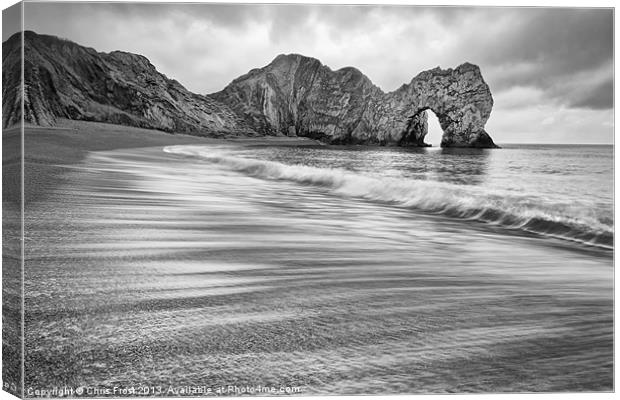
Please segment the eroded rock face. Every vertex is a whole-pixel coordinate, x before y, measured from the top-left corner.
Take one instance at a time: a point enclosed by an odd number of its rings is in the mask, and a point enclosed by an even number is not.
[[[490,137],[483,128],[490,116],[493,101],[489,87],[484,81],[478,67],[472,64],[466,63],[454,69],[443,70],[438,68],[420,73],[407,85],[403,86],[394,92],[386,94],[384,98],[392,108],[392,116],[382,129],[397,137],[403,126],[398,117],[409,115],[413,118],[429,109],[435,113],[444,132],[441,143],[441,147],[496,147]],[[417,137],[425,135],[427,128],[415,130]]]
[[[255,131],[226,106],[208,97],[190,92],[179,83],[158,72],[154,66],[143,56],[117,51],[108,54],[99,52],[56,37],[25,31],[24,36],[24,120],[29,123],[45,126],[53,125],[57,118],[98,121],[200,135],[236,134],[243,135],[256,135]],[[21,110],[13,105],[20,102],[19,79],[15,79],[15,63],[19,61],[20,40],[18,33],[3,43],[3,127],[18,123]]]
[[[316,59],[295,55],[280,55],[266,67],[254,70],[236,79],[222,91],[211,95],[215,99],[226,104],[234,110],[259,132],[269,134],[287,134],[294,131],[296,135],[312,137],[328,142],[350,142],[347,133],[358,127],[369,98],[377,97],[382,93],[369,79],[356,69],[350,68],[334,71],[323,65]]]
[[[278,56],[266,67],[254,70],[236,79],[220,92],[209,95],[191,93],[178,82],[163,75],[143,56],[119,51],[102,53],[56,37],[25,31],[24,36],[24,121],[40,125],[53,125],[58,118],[99,121],[199,135],[271,135],[304,136],[335,144],[368,144],[414,146],[427,146],[424,140],[428,130],[426,110],[430,109],[436,114],[444,131],[441,145],[445,147],[496,147],[484,129],[493,105],[491,93],[477,66],[466,63],[454,69],[443,70],[438,68],[420,73],[407,84],[392,92],[385,93],[356,68],[348,67],[333,71],[316,59],[295,54]],[[20,37],[17,33],[3,44],[3,126],[8,128],[21,120],[20,56]]]
[[[19,82],[21,81],[21,34],[15,34],[2,45],[3,60],[2,73],[2,95],[3,127],[5,128],[20,123],[22,118],[21,108],[22,92]]]
[[[438,68],[420,73],[409,83],[390,93],[384,93],[359,71],[350,67],[334,71],[312,58],[293,54],[279,56],[271,63],[262,69],[255,69],[235,80],[222,91],[211,96],[234,110],[259,132],[267,134],[286,134],[294,130],[297,135],[315,138],[331,143],[358,144],[395,144],[403,146],[428,146],[423,140],[428,131],[426,110],[431,109],[437,116],[444,133],[441,145],[445,147],[496,147],[484,128],[494,103],[488,86],[484,81],[478,67],[467,63],[453,69],[442,70]]]

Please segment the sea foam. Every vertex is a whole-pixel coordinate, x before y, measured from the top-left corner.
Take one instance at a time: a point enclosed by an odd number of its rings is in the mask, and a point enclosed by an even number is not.
[[[224,147],[187,146],[183,145],[163,148],[168,153],[196,157],[233,171],[260,179],[281,180],[322,187],[334,194],[346,197],[362,198],[367,200],[401,206],[462,219],[479,221],[503,227],[582,243],[602,248],[613,249],[613,222],[610,217],[599,216],[588,207],[580,207],[570,204],[497,190],[492,192],[484,188],[427,180],[367,176],[342,169],[312,167],[301,165],[289,165],[277,162],[236,156],[235,149]]]

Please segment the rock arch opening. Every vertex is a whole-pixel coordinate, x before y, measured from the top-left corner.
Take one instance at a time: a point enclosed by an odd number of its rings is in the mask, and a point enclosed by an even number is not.
[[[490,148],[497,147],[483,128],[489,117],[493,104],[493,100],[488,86],[483,80],[478,67],[472,64],[466,63],[454,69],[443,70],[438,68],[421,73],[408,84],[403,86],[393,93],[388,94],[389,100],[394,100],[396,117],[393,125],[399,139],[399,145],[426,147],[430,144],[436,144],[437,140],[434,136],[437,132],[434,116],[431,125],[431,135],[427,141],[426,137],[429,132],[428,110],[432,110],[439,122],[442,134],[438,144],[442,147],[469,147]]]
[[[428,109],[426,110],[427,118],[427,133],[424,139],[425,142],[433,147],[440,147],[444,132],[440,125],[439,120],[435,113],[432,110]]]
[[[427,106],[416,111],[409,116],[407,120],[407,124],[399,143],[402,146],[429,147],[440,147],[444,136],[444,130],[441,125],[439,117]]]
[[[425,106],[408,115],[406,126],[398,143],[399,146],[425,147],[463,147],[498,148],[484,129],[475,129],[481,120],[472,106],[468,106],[461,110],[462,115],[453,111],[445,112],[440,106],[437,113],[429,107]],[[457,118],[452,114],[456,114]]]

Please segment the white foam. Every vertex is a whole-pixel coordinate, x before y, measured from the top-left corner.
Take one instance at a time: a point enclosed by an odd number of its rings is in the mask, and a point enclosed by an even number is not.
[[[324,187],[335,194],[388,203],[461,218],[483,221],[489,223],[586,243],[607,248],[613,246],[613,226],[602,222],[591,208],[562,203],[501,191],[492,191],[476,186],[457,185],[449,183],[425,180],[369,177],[341,169],[319,168],[300,165],[289,165],[277,162],[235,156],[234,150],[201,146],[167,146],[164,151],[168,153],[197,157],[234,171],[262,179],[283,180]]]

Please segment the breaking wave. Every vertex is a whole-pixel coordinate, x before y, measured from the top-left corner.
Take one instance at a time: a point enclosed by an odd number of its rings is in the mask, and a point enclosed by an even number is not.
[[[613,250],[613,216],[596,215],[594,208],[576,204],[559,203],[540,198],[499,191],[493,192],[474,186],[466,186],[434,181],[366,176],[341,169],[319,168],[300,165],[289,165],[277,162],[235,156],[232,152],[197,146],[167,146],[164,152],[200,158],[236,172],[261,179],[284,180],[303,184],[323,187],[338,195],[359,198],[411,208],[435,214],[483,222],[499,226],[582,243]]]

